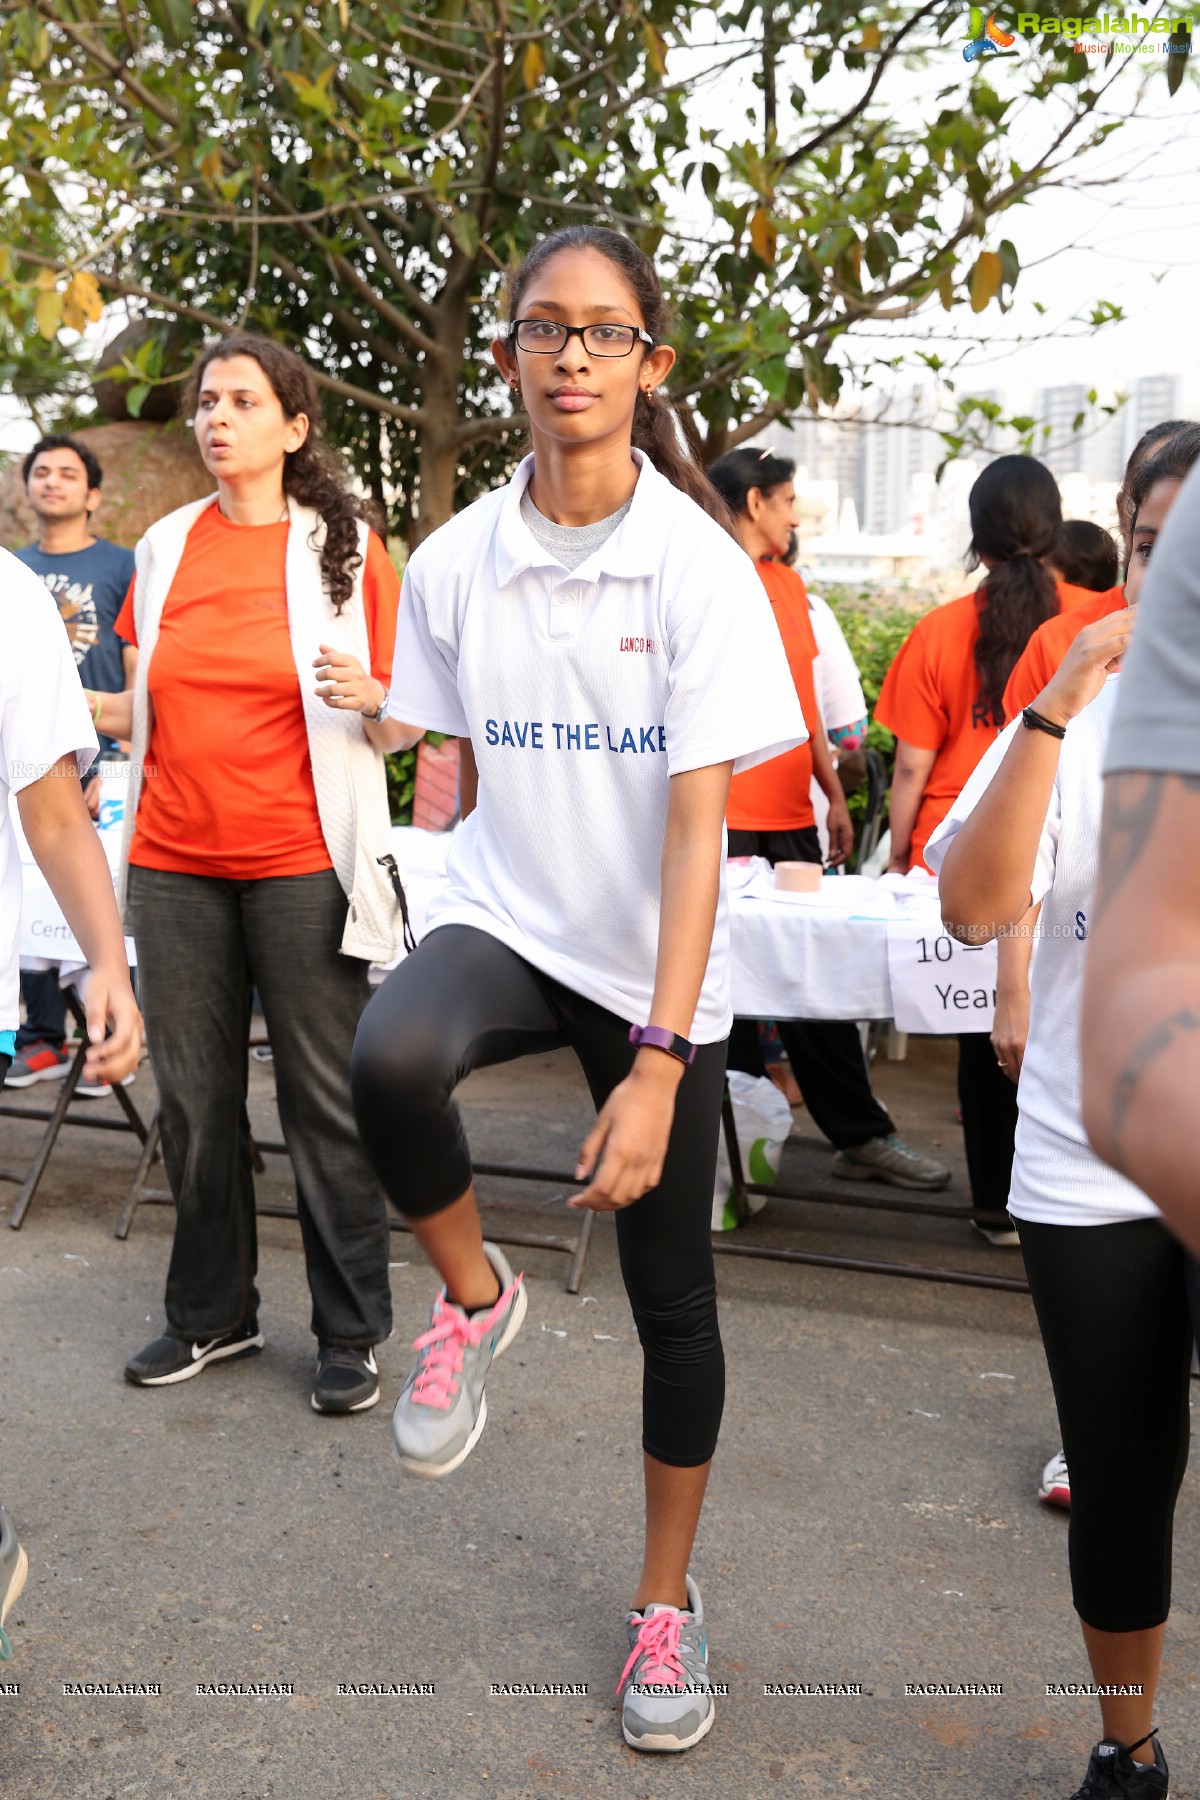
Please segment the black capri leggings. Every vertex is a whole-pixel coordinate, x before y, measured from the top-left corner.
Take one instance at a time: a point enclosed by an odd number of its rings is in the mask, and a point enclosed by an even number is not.
[[[631,1068],[635,1051],[628,1041],[628,1023],[543,974],[495,938],[470,926],[450,925],[432,931],[376,992],[360,1020],[351,1067],[352,1096],[365,1153],[399,1211],[409,1217],[427,1217],[450,1205],[471,1185],[471,1161],[453,1091],[471,1070],[568,1044],[576,1052],[597,1109]],[[644,1354],[643,1447],[655,1459],[674,1466],[700,1466],[715,1450],[724,1398],[724,1358],[717,1318],[711,1215],[727,1043],[702,1045],[677,1090],[674,1119],[660,1184],[615,1216],[620,1265]]]
[[[1189,1452],[1189,1380],[1193,1339],[1182,1249],[1157,1219],[1082,1227],[1018,1222],[1025,1263],[1052,1380],[1071,1485],[1069,1556],[1074,1606],[1084,1623],[1100,1631],[1121,1632],[1150,1629],[1165,1621],[1170,1607],[1173,1515]]]

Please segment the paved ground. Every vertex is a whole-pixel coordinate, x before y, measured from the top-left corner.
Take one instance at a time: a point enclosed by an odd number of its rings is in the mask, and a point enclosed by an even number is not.
[[[429,1486],[402,1478],[388,1454],[387,1406],[348,1423],[317,1418],[307,1404],[313,1350],[295,1225],[262,1224],[265,1355],[158,1393],[124,1385],[122,1359],[158,1326],[170,1215],[146,1207],[125,1245],[110,1235],[133,1158],[129,1139],[79,1130],[67,1134],[23,1232],[0,1237],[0,1488],[32,1557],[29,1586],[10,1623],[18,1660],[0,1670],[21,1692],[0,1697],[0,1795],[5,1800],[426,1800],[481,1796],[697,1797],[870,1795],[873,1800],[1067,1800],[1096,1734],[1091,1702],[1046,1698],[1047,1682],[1088,1678],[1068,1600],[1065,1519],[1035,1504],[1036,1472],[1058,1442],[1048,1382],[1026,1298],[729,1257],[720,1266],[730,1401],[694,1566],[709,1608],[713,1678],[730,1685],[709,1740],[674,1763],[639,1758],[623,1746],[613,1701],[639,1528],[638,1353],[617,1272],[610,1221],[601,1221],[580,1297],[563,1292],[565,1258],[540,1249],[520,1252],[532,1295],[527,1328],[492,1380],[492,1422],[459,1476]],[[562,1164],[580,1136],[588,1106],[565,1057],[475,1077],[467,1087],[477,1156]],[[775,1203],[744,1238],[1013,1271],[1018,1255],[971,1245],[961,1224]],[[1176,1594],[1159,1715],[1179,1800],[1200,1796],[1198,1519],[1194,1484],[1185,1488],[1177,1525]],[[905,1131],[958,1153],[949,1047],[925,1043],[876,1078]],[[397,1337],[379,1355],[389,1399],[397,1391],[431,1288],[406,1235],[394,1236]],[[556,1230],[562,1216],[548,1189],[504,1190],[538,1208],[510,1215],[514,1228]],[[861,1683],[860,1698],[764,1697],[766,1682]],[[906,1682],[1003,1683],[998,1698],[905,1697]],[[587,1683],[587,1697],[492,1697],[492,1682]],[[63,1683],[160,1682],[160,1696],[66,1697]],[[827,1160],[802,1119],[786,1171],[821,1178]],[[37,1128],[1,1120],[0,1162],[13,1167],[32,1152]],[[434,1696],[338,1696],[338,1683],[434,1683]],[[292,1683],[289,1698],[196,1694],[197,1683]],[[273,1136],[270,1068],[254,1069],[254,1115]],[[275,1160],[262,1192],[286,1197],[288,1164]]]

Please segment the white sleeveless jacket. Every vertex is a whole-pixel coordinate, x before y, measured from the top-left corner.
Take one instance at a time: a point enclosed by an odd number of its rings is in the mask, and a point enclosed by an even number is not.
[[[285,576],[290,638],[302,696],[320,822],[328,853],[348,901],[348,916],[340,947],[343,953],[370,961],[391,962],[403,943],[401,909],[388,872],[379,860],[390,855],[390,823],[383,758],[366,737],[360,714],[326,706],[315,690],[313,663],[323,642],[353,655],[369,670],[370,658],[363,599],[368,526],[358,522],[360,561],[351,597],[338,615],[322,583],[320,552],[326,526],[318,514],[287,499],[289,524]],[[153,716],[147,681],[164,605],[182,557],[188,533],[199,515],[218,498],[214,495],[167,514],[147,531],[136,547],[135,619],[139,654],[133,705],[132,771],[125,816],[118,893],[118,905],[125,911],[128,862]]]

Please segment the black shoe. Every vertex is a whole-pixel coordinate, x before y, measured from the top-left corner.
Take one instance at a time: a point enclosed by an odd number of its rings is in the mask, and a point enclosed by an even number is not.
[[[204,1343],[185,1341],[167,1333],[154,1340],[126,1364],[124,1374],[129,1382],[142,1386],[169,1385],[190,1379],[212,1362],[237,1358],[260,1352],[265,1342],[255,1321],[245,1326]]]
[[[1093,1748],[1083,1784],[1071,1800],[1169,1800],[1169,1774],[1167,1764],[1155,1735],[1151,1734],[1133,1745],[1126,1747],[1112,1740],[1103,1740]],[[1135,1764],[1132,1753],[1152,1743],[1154,1758],[1153,1766]]]
[[[362,1350],[320,1344],[316,1379],[311,1398],[312,1408],[320,1413],[341,1414],[370,1409],[380,1398],[377,1367],[372,1349]]]

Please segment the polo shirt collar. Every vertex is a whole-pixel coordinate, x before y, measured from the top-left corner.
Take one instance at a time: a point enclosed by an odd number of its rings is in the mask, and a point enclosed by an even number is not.
[[[576,578],[597,580],[601,574],[632,578],[648,576],[657,569],[661,561],[663,489],[671,486],[642,451],[635,448],[631,453],[640,471],[628,513],[611,537],[574,572]],[[521,515],[521,499],[535,471],[532,453],[522,460],[506,489],[497,525],[495,559],[498,586],[505,587],[531,566],[558,567],[557,560],[537,542]]]

